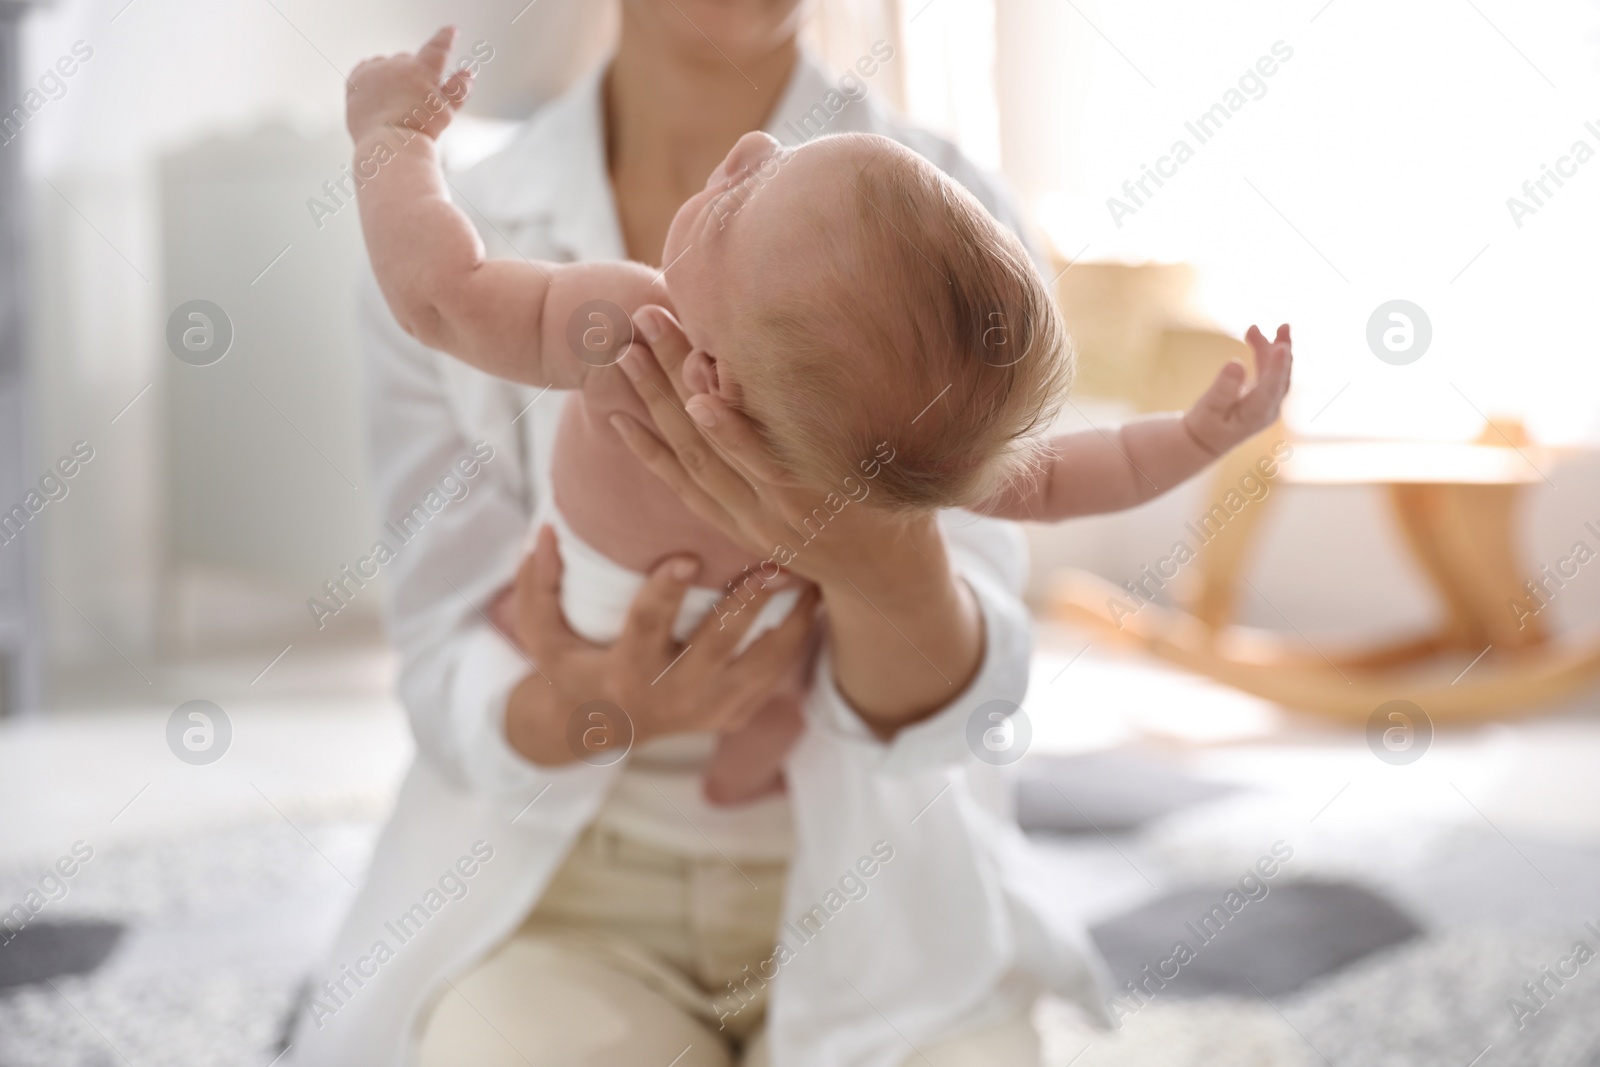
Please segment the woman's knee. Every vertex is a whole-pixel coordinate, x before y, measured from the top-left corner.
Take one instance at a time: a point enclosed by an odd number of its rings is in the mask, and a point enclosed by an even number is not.
[[[634,976],[615,969],[568,946],[535,938],[517,936],[447,990],[424,1024],[420,1052],[420,1067],[596,1067],[625,1063],[674,1063],[676,1067],[730,1067],[731,1059],[722,1041],[696,1018]]]

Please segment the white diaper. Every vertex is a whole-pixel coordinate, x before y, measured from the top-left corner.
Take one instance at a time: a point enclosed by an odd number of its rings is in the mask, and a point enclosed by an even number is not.
[[[647,576],[622,566],[578,538],[554,504],[552,492],[544,492],[536,509],[528,547],[542,525],[550,525],[555,533],[564,567],[560,601],[567,620],[574,632],[598,644],[610,644],[620,636],[631,604]],[[724,596],[727,591],[694,585],[686,591],[674,629],[674,638],[684,641]],[[741,650],[762,633],[777,626],[791,612],[799,597],[799,589],[780,590],[764,605],[737,647]]]

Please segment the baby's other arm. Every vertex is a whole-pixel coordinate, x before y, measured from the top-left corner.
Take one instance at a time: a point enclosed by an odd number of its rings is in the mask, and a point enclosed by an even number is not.
[[[363,232],[378,284],[399,324],[419,340],[493,375],[532,385],[578,388],[591,366],[572,352],[565,333],[568,319],[584,301],[604,298],[630,312],[641,304],[667,302],[656,273],[637,263],[560,264],[489,258],[475,228],[450,198],[435,142],[470,89],[470,77],[463,72],[443,77],[455,30],[437,32],[419,52],[365,61],[352,73],[347,102],[347,121],[356,145],[356,172],[364,181],[357,192]]]
[[[1292,354],[1289,326],[1282,325],[1272,343],[1253,325],[1246,336],[1257,363],[1255,384],[1244,389],[1245,367],[1237,361],[1228,363],[1198,402],[1187,412],[1162,414],[1129,422],[1109,432],[1094,430],[1058,436],[1047,443],[1041,464],[1026,477],[981,506],[979,510],[1005,518],[1051,521],[1128,509],[1160,495],[1198,473],[1218,457],[1275,422],[1291,378]]]

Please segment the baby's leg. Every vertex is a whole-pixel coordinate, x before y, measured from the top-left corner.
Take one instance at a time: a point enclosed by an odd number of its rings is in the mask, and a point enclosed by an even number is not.
[[[787,687],[769,697],[762,709],[740,729],[719,735],[717,746],[705,767],[702,788],[706,799],[714,805],[731,806],[746,803],[784,790],[782,763],[803,729],[801,706],[805,693]]]
[[[784,790],[783,763],[803,729],[802,706],[808,694],[820,641],[815,637],[801,661],[755,715],[739,729],[719,735],[717,746],[705,767],[702,786],[704,796],[713,805],[730,806],[749,802]]]

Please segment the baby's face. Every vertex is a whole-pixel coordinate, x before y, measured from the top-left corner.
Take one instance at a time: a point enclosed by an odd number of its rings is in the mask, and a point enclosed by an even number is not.
[[[741,365],[763,356],[759,342],[746,325],[749,312],[778,290],[807,284],[817,278],[826,219],[844,220],[851,170],[863,150],[854,139],[824,138],[795,149],[786,149],[770,136],[760,132],[744,135],[709,178],[704,189],[681,206],[669,230],[663,250],[665,281],[693,350],[684,368],[685,383],[696,393],[714,393],[731,404],[740,401]]]

